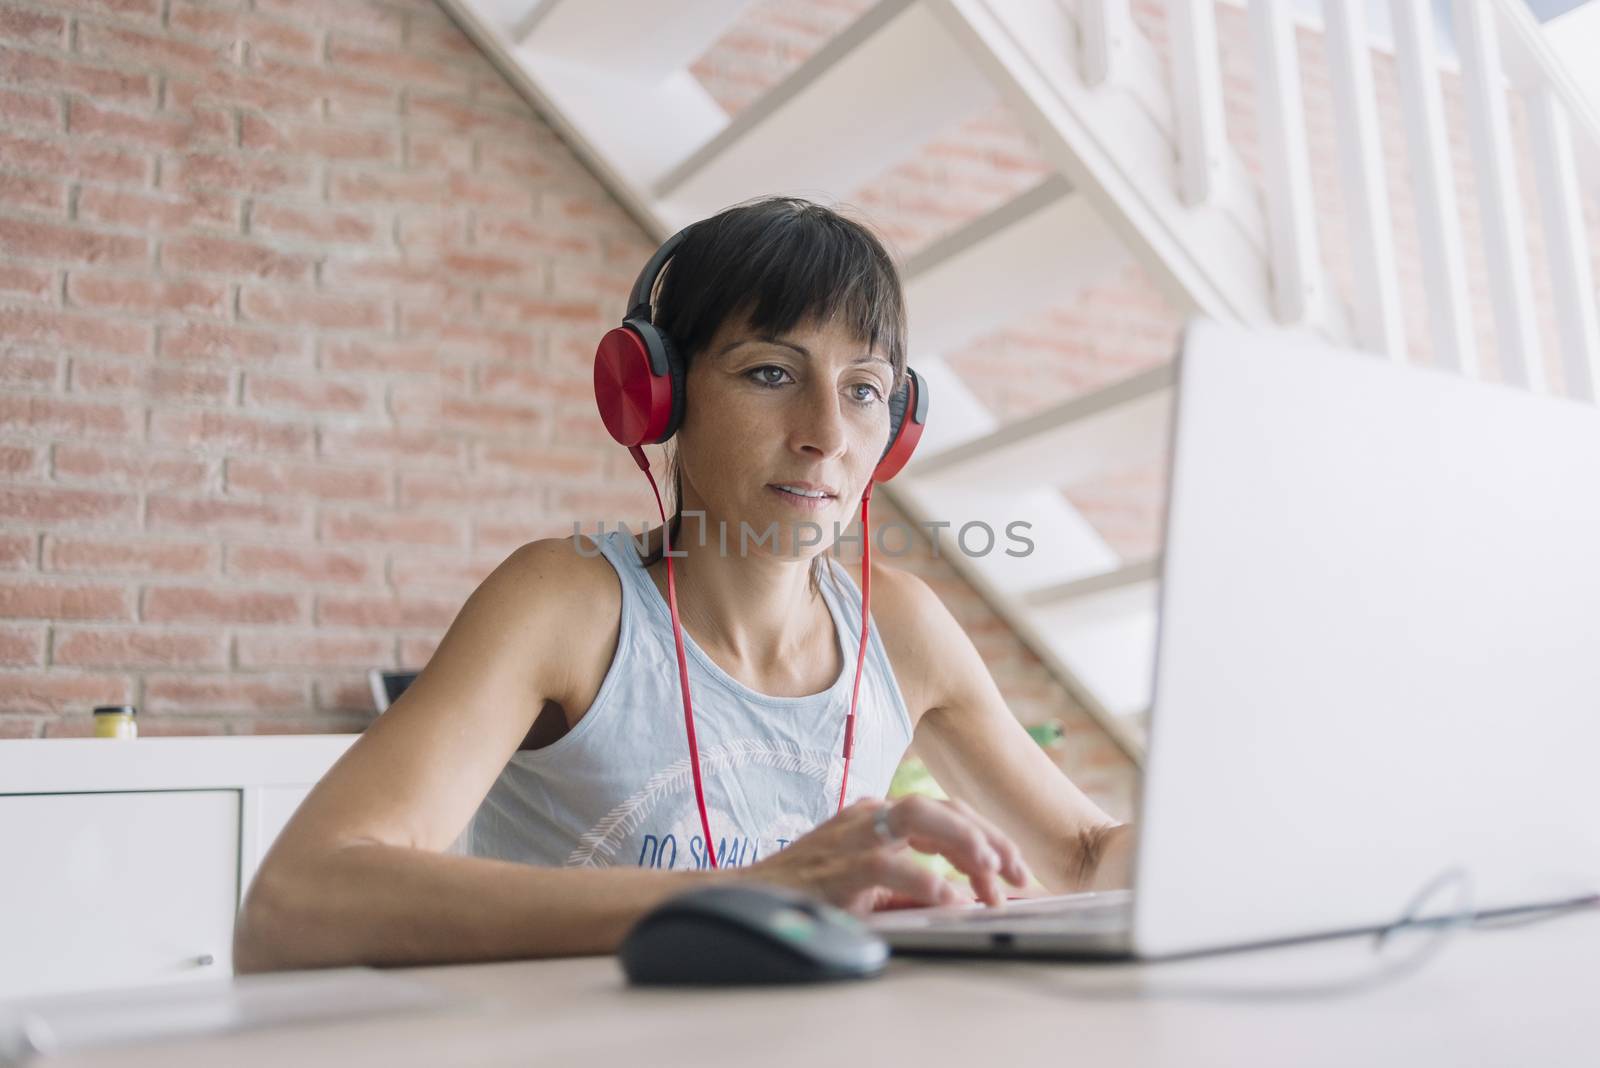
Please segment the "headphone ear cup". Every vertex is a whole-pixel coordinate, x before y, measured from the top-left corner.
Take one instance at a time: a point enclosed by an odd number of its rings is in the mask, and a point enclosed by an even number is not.
[[[625,319],[624,324],[607,332],[597,347],[593,380],[596,402],[607,430],[619,444],[628,447],[664,440],[672,423],[674,411],[681,409],[681,401],[674,401],[673,392],[681,393],[681,385],[674,389],[675,380],[660,348],[656,332],[649,322]]]
[[[873,482],[885,482],[892,478],[909,460],[921,435],[926,420],[928,399],[925,381],[907,366],[903,384],[888,400],[890,412],[890,432],[888,441],[873,474]]]

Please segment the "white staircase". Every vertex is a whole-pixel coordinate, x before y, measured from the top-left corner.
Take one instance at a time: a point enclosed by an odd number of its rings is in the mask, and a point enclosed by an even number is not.
[[[1164,460],[1172,368],[1163,366],[1000,426],[940,355],[1070,295],[1132,258],[1181,311],[1247,324],[1299,326],[1395,359],[1407,357],[1368,46],[1368,0],[1322,2],[1353,285],[1338,293],[1323,269],[1294,34],[1295,5],[1286,0],[1248,0],[1262,165],[1258,183],[1228,145],[1213,0],[1165,0],[1166,55],[1138,31],[1126,0],[880,0],[753,103],[729,117],[688,69],[747,10],[749,0],[443,0],[451,13],[656,239],[744,198],[776,192],[840,201],[954,125],[1002,100],[1030,134],[1055,173],[904,263],[914,364],[930,381],[936,409],[916,458],[883,492],[916,523],[946,522],[940,549],[1136,760],[1149,696],[1160,558],[1121,560],[1059,490],[1096,470]],[[1509,103],[1526,101],[1566,393],[1593,401],[1600,379],[1594,284],[1579,189],[1600,187],[1600,124],[1546,48],[1520,0],[1454,0],[1453,12],[1494,305],[1500,378],[1544,389],[1522,205],[1506,122]],[[1456,210],[1430,14],[1424,0],[1389,0],[1427,288],[1433,353],[1469,375],[1481,366],[1467,308],[1462,226]],[[1036,550],[1026,557],[963,554],[955,536],[967,522],[986,522],[1005,546],[1005,523],[1026,521]]]

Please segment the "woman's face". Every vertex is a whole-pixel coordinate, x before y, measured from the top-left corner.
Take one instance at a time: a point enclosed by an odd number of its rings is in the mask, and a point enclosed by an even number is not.
[[[888,438],[890,418],[887,402],[894,374],[890,362],[838,324],[802,324],[780,337],[761,336],[739,319],[724,323],[705,350],[695,356],[687,374],[685,419],[677,436],[686,510],[706,510],[706,545],[718,545],[716,523],[725,522],[728,554],[740,552],[740,521],[750,525],[748,551],[809,558],[834,543],[834,529],[848,527]],[[776,488],[782,484],[829,494],[824,499],[804,498]],[[684,520],[684,541],[699,544],[699,524],[692,518]],[[822,534],[801,527],[812,522]]]

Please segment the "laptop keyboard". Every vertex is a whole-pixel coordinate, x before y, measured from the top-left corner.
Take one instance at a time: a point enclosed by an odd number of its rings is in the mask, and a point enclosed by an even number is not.
[[[1008,931],[1046,933],[1070,927],[1074,930],[1110,930],[1128,926],[1132,913],[1131,891],[1119,890],[1051,896],[1010,901],[1002,908],[992,908],[983,904],[885,911],[872,914],[866,922],[875,930],[939,929],[946,930],[1003,926]]]

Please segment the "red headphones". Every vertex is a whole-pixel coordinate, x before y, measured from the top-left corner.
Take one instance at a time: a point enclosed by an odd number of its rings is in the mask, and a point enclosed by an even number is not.
[[[633,287],[623,323],[604,334],[595,353],[594,384],[597,405],[609,434],[629,451],[650,482],[663,520],[664,551],[672,548],[661,497],[641,445],[667,442],[680,427],[684,412],[685,368],[668,335],[653,325],[650,299],[660,272],[694,224],[672,235],[647,261]],[[870,546],[868,510],[873,484],[889,480],[904,467],[914,451],[926,421],[928,398],[924,382],[908,365],[902,385],[888,398],[891,420],[888,441],[863,494],[861,505],[862,555],[862,624],[851,702],[846,719],[843,752],[844,764],[838,806],[843,808],[853,744],[857,700],[867,644],[870,595]],[[678,615],[672,557],[667,554],[668,600],[672,619],[695,793],[710,867],[718,867],[705,804],[681,626]]]

